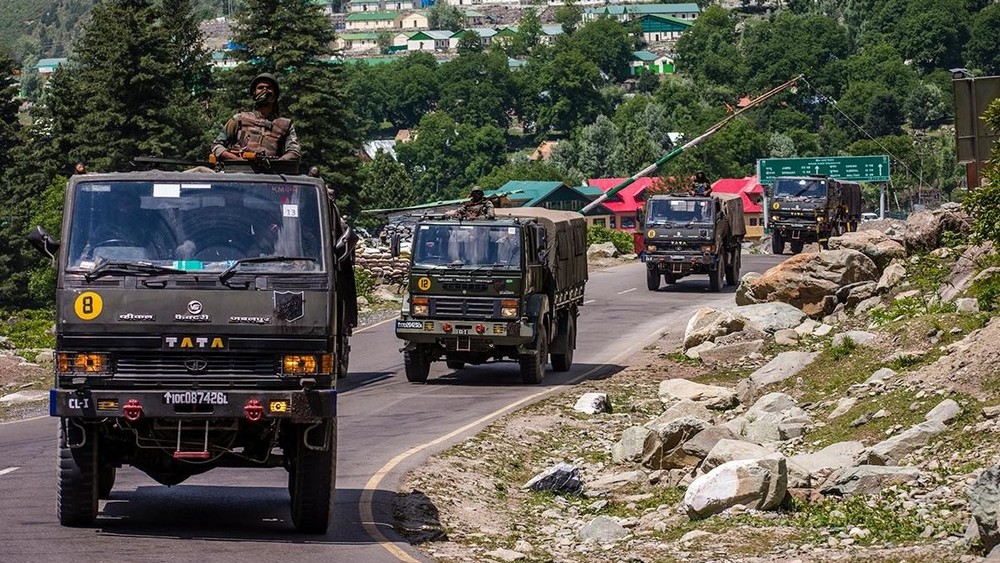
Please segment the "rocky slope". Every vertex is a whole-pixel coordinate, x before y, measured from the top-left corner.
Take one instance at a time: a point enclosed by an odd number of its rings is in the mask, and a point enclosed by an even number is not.
[[[997,520],[1000,381],[995,374],[1000,321],[978,311],[981,298],[985,307],[997,276],[991,251],[954,243],[967,224],[957,209],[948,208],[831,241],[834,250],[796,257],[759,277],[744,278],[734,308],[698,311],[683,331],[669,332],[630,367],[606,379],[585,382],[570,391],[502,419],[476,437],[431,460],[428,466],[410,475],[397,503],[400,531],[429,555],[440,561],[953,561],[978,559],[1000,541]]]

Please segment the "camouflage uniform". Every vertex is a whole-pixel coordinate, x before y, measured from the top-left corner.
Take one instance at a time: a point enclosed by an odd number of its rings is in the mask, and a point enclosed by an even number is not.
[[[486,218],[491,219],[495,218],[494,207],[493,203],[488,198],[484,198],[476,202],[472,201],[468,202],[461,208],[457,211],[457,216],[462,219],[467,219]]]
[[[246,151],[271,157],[281,157],[287,159],[300,159],[301,151],[295,128],[290,119],[279,117],[272,120],[268,119],[255,110],[238,113],[228,120],[213,142],[212,152],[218,159],[224,150],[233,150],[241,153]]]

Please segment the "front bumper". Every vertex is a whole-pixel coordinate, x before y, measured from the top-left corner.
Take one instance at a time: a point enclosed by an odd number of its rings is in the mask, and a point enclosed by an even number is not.
[[[646,258],[646,264],[648,269],[656,270],[660,273],[665,273],[681,275],[685,275],[693,273],[704,273],[710,270],[716,259],[713,255],[699,253],[697,254],[649,254]]]
[[[337,389],[306,390],[270,390],[264,391],[216,389],[171,389],[155,390],[105,389],[50,389],[50,416],[90,419],[125,418],[134,422],[144,419],[216,419],[220,418],[277,419],[288,419],[294,422],[315,422],[336,417]]]
[[[527,322],[525,318],[508,321],[498,321],[494,320],[482,321],[442,320],[405,318],[397,320],[395,331],[398,338],[409,342],[423,344],[441,344],[448,351],[485,351],[499,347],[519,347],[531,342],[534,337],[534,325]],[[482,327],[482,332],[477,331],[477,327]]]

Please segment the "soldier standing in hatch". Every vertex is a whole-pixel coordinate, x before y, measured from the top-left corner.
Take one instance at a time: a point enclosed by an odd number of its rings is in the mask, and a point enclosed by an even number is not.
[[[710,196],[712,192],[711,184],[708,180],[706,175],[703,171],[699,171],[692,180],[692,184],[690,190],[689,195],[696,196]]]
[[[470,200],[457,210],[456,216],[462,219],[469,219],[484,218],[495,219],[494,207],[493,202],[484,197],[484,191],[479,188],[474,188],[470,193]]]
[[[299,160],[301,153],[296,131],[290,119],[281,117],[279,105],[280,90],[277,80],[271,73],[261,73],[251,81],[249,89],[254,102],[254,110],[239,112],[228,120],[213,143],[212,154],[219,160],[242,160],[244,152],[284,160]]]

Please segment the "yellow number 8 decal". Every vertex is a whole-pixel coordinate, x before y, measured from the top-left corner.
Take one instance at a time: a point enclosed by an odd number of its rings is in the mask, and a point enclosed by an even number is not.
[[[417,286],[420,290],[425,291],[429,290],[431,286],[431,280],[427,277],[420,277],[417,282]]]
[[[74,306],[75,311],[78,317],[83,320],[92,320],[99,316],[102,312],[103,304],[101,296],[97,293],[88,291],[81,294],[77,297]]]

